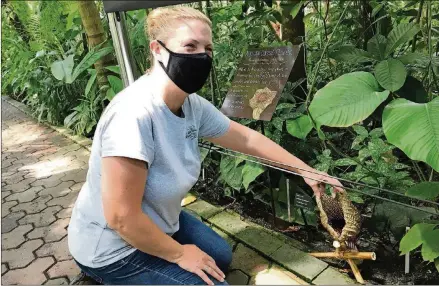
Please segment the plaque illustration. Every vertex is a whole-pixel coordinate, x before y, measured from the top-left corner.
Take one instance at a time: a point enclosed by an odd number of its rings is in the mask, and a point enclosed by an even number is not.
[[[255,48],[250,48],[243,56],[237,68],[233,80],[222,105],[221,110],[226,116],[251,119],[255,120],[270,121],[282,94],[282,91],[289,77],[296,59],[300,50],[300,46],[295,45],[291,46]]]
[[[262,113],[273,101],[275,97],[277,92],[271,90],[267,87],[263,88],[265,89],[258,89],[250,100],[249,105],[253,110],[252,114],[253,118],[254,119],[259,120]]]

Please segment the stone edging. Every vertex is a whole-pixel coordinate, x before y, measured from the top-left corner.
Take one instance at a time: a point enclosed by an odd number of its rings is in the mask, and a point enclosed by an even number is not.
[[[212,227],[220,230],[237,242],[241,243],[257,252],[262,256],[280,265],[298,276],[296,280],[302,284],[309,284],[324,285],[329,283],[338,285],[347,284],[357,284],[346,275],[341,273],[324,262],[307,254],[306,246],[301,243],[282,234],[265,228],[257,224],[242,219],[239,214],[229,210],[214,206],[202,200],[197,200],[191,200],[183,207],[187,210],[199,216],[206,223]]]
[[[329,282],[339,284],[355,284],[355,282],[346,275],[339,272],[324,262],[307,254],[306,246],[301,243],[282,234],[265,228],[254,223],[245,221],[235,212],[214,206],[202,200],[194,198],[189,201],[183,207],[201,217],[201,219],[211,226],[223,232],[228,236],[237,241],[256,251],[266,258],[279,264],[298,276],[297,279],[300,284],[305,284],[310,283],[312,284],[323,285]],[[72,134],[72,131],[64,127],[59,127],[53,126],[45,122],[39,122],[63,135],[91,152],[92,140],[82,136]],[[29,107],[7,96],[2,96],[2,100],[6,101],[21,111],[36,119]]]

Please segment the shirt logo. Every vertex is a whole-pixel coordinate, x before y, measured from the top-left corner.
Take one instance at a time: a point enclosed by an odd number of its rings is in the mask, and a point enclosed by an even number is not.
[[[192,125],[187,129],[186,138],[188,138],[192,140],[197,138],[197,129]]]

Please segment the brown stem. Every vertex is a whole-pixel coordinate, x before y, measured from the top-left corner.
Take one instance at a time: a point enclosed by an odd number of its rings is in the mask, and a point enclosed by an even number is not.
[[[347,259],[351,259],[372,260],[376,260],[376,256],[375,252],[346,252],[341,251],[337,252],[320,252],[310,253],[310,255],[319,258],[335,258],[347,260]]]

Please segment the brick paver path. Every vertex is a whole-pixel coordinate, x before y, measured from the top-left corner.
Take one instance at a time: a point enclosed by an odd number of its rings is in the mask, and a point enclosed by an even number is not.
[[[78,193],[85,180],[87,168],[89,152],[84,148],[49,128],[39,124],[33,119],[2,99],[2,186],[2,219],[1,223],[2,241],[2,284],[67,284],[79,271],[68,251],[66,228],[69,222],[70,214]]]
[[[67,228],[72,208],[82,185],[85,181],[88,164],[89,151],[53,130],[40,124],[2,98],[2,191],[2,219],[1,223],[2,241],[2,284],[21,284],[32,285],[51,284],[55,285],[68,284],[79,273],[79,269],[70,256],[67,243]],[[255,251],[233,240],[220,230],[213,228],[219,233],[234,247],[234,255],[230,273],[226,280],[233,285],[257,284],[262,285],[270,284],[299,285],[297,277],[275,263],[268,260]]]

